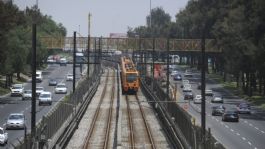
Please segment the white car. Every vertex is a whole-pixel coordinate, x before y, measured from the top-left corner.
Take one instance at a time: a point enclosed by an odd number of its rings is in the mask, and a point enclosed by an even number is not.
[[[7,120],[6,125],[6,129],[24,129],[25,127],[25,117],[23,113],[13,113],[11,114],[10,114]]]
[[[208,89],[209,90],[205,90],[205,95],[208,96],[213,96],[213,91]]]
[[[223,103],[224,101],[223,102],[223,97],[219,96],[216,96],[212,98],[211,101],[213,103]]]
[[[186,70],[184,74],[184,77],[192,77],[193,76],[191,71],[190,70]]]
[[[67,66],[67,62],[66,58],[61,58],[60,61],[60,66]]]
[[[66,79],[68,81],[73,81],[73,74],[67,74]]]
[[[202,101],[202,96],[200,95],[196,95],[194,99],[194,104],[200,104]]]
[[[5,131],[1,126],[0,129],[0,144],[3,145],[7,144],[8,140],[8,133],[6,132]]]
[[[10,89],[11,91],[11,96],[22,96],[24,89],[23,84],[15,84],[13,85],[12,86]]]
[[[38,83],[42,82],[43,78],[42,73],[42,71],[36,71],[36,82],[40,82]]]
[[[44,91],[40,94],[39,99],[39,106],[43,104],[47,104],[52,105],[52,96],[51,92],[45,91]]]
[[[24,90],[23,94],[22,95],[22,100],[25,100],[33,98],[32,97],[32,90]]]
[[[62,93],[66,94],[67,92],[67,88],[65,84],[64,83],[60,83],[56,85],[58,86],[55,87],[55,93],[57,94],[58,93]]]
[[[39,96],[44,90],[44,88],[42,87],[36,87],[36,95]]]
[[[190,87],[184,87],[183,90],[183,92],[192,92],[192,88]]]
[[[177,70],[173,70],[170,75],[172,76],[170,77],[172,77],[177,74],[178,74],[178,71]]]

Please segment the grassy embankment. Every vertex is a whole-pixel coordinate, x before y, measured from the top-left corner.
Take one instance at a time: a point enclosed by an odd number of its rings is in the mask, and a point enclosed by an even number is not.
[[[236,82],[229,82],[231,81],[224,82],[221,76],[219,75],[214,74],[210,74],[209,77],[221,84],[222,84],[222,86],[226,89],[230,90],[233,94],[237,95],[242,98],[243,98],[252,103],[255,105],[259,106],[260,108],[265,109],[265,97],[263,96],[261,96],[254,92],[254,96],[250,97],[246,95],[243,94],[242,90],[238,89],[236,85]]]

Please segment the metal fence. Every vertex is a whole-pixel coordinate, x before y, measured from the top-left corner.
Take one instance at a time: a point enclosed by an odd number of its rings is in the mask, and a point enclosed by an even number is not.
[[[195,126],[192,121],[192,117],[182,108],[167,95],[165,91],[161,87],[158,82],[154,81],[151,78],[147,77],[143,79],[142,80],[142,89],[144,93],[151,102],[150,102],[158,114],[159,119],[162,123],[164,127],[171,127],[169,128],[164,128],[168,135],[172,138],[174,132],[178,135],[178,139],[181,141],[183,148],[202,149],[200,148],[207,149],[224,149],[224,148],[220,143],[219,144],[211,134],[210,130],[207,131],[205,139],[206,140],[204,145],[202,144],[201,133],[201,127]],[[170,124],[165,123],[165,119],[166,117]],[[168,129],[173,129],[173,132],[168,132]],[[176,140],[171,140],[172,143],[175,144]]]
[[[62,100],[57,103],[50,112],[45,115],[37,125],[36,130],[36,136],[32,139],[30,134],[28,134],[16,142],[11,143],[11,148],[20,149],[27,149],[31,147],[35,149],[36,148],[53,148],[55,145],[60,147],[64,146],[73,130],[77,127],[80,120],[85,110],[96,91],[99,84],[100,75],[100,69],[94,69],[94,71],[90,78],[83,78],[78,85],[74,93],[71,93]]]

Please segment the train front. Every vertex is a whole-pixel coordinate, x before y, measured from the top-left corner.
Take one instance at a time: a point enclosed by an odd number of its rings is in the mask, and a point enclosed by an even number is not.
[[[138,91],[139,87],[139,76],[138,71],[133,71],[135,72],[127,72],[125,76],[126,80],[126,85],[124,87],[124,91],[128,93],[134,94]]]

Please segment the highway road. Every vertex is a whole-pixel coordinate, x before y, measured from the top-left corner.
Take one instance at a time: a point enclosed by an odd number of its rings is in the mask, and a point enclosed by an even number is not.
[[[43,116],[43,115],[47,114],[52,107],[66,95],[64,94],[55,94],[54,91],[54,86],[49,86],[49,79],[52,78],[56,79],[59,84],[61,82],[66,83],[68,89],[68,93],[73,90],[72,89],[72,81],[66,81],[66,77],[67,73],[72,73],[72,65],[68,64],[67,66],[61,66],[57,64],[50,64],[52,65],[48,65],[47,69],[43,70],[43,80],[41,83],[37,83],[36,87],[37,86],[41,86],[45,88],[43,90],[52,92],[53,96],[53,102],[51,106],[38,106],[38,101],[37,99],[36,106],[36,122],[40,121]],[[1,127],[5,125],[7,119],[10,113],[24,113],[26,120],[27,133],[31,132],[31,100],[21,100],[21,97],[12,97],[8,96],[1,99],[0,100],[0,125]],[[4,148],[10,146],[10,143],[19,138],[23,137],[25,133],[25,130],[7,130],[8,134],[8,144],[5,146],[1,146],[0,148]],[[76,69],[76,80],[80,80],[80,69],[78,66]],[[24,84],[25,89],[31,89],[31,84],[32,83],[28,82]]]
[[[240,118],[239,122],[222,122],[221,116],[211,116],[212,109],[211,111],[212,106],[220,105],[220,103],[211,103],[210,97],[206,97],[206,125],[207,129],[210,128],[212,133],[218,141],[222,143],[227,149],[265,149],[265,140],[264,142],[265,134],[265,118],[260,115],[265,115],[264,112],[253,105],[251,105],[251,114],[240,114]],[[206,84],[206,89],[212,89],[215,95],[222,95],[224,98],[224,106],[228,109],[235,108],[238,103],[247,102],[238,97],[233,95],[228,90],[224,89],[221,85],[210,79],[206,76],[207,77]],[[195,104],[191,101],[184,100],[182,95],[179,103],[182,107],[185,101],[186,101],[189,106],[188,111],[192,116],[196,118],[196,124],[200,126],[201,120],[201,113],[200,115],[201,108],[201,104]],[[194,96],[198,94],[201,94],[201,90],[197,90],[197,85],[200,80],[200,72],[194,70],[193,77],[186,78],[182,78],[190,80],[190,85],[191,83]],[[179,87],[181,82],[182,81],[173,81],[178,84],[178,90],[182,93],[182,89]],[[184,71],[178,68],[183,75]]]

